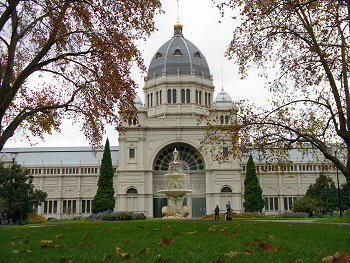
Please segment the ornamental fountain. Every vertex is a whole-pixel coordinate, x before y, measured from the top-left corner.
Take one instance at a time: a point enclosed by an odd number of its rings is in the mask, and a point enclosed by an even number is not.
[[[189,208],[183,204],[185,198],[187,193],[191,193],[193,190],[187,190],[183,189],[183,181],[177,181],[187,175],[183,173],[178,173],[179,167],[183,164],[180,162],[178,162],[178,152],[175,147],[175,149],[173,153],[174,157],[174,161],[168,164],[172,167],[172,173],[166,174],[165,173],[165,177],[168,177],[168,190],[162,190],[157,193],[164,193],[168,201],[168,205],[162,208],[162,214],[163,218],[187,218],[189,215]]]

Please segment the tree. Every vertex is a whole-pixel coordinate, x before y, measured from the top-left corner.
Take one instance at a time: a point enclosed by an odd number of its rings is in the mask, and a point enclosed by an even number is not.
[[[308,197],[313,199],[317,201],[316,202],[317,206],[322,213],[332,213],[332,210],[336,210],[339,209],[339,202],[337,188],[336,189],[335,184],[330,178],[325,175],[321,173],[314,184],[311,184],[307,190],[305,197]],[[331,182],[331,186],[329,186],[329,182]]]
[[[95,214],[109,210],[113,211],[114,209],[115,203],[113,183],[114,169],[113,170],[111,155],[109,145],[109,141],[107,138],[104,150],[103,157],[101,161],[100,174],[98,182],[98,188],[93,200],[92,211]]]
[[[232,141],[228,153],[241,158],[248,155],[250,148],[260,149],[261,154],[270,154],[281,162],[288,160],[288,150],[297,149],[306,153],[330,160],[345,176],[348,187],[350,188],[350,98],[348,76],[350,67],[349,46],[350,37],[349,30],[350,1],[317,0],[232,0],[214,1],[224,16],[227,9],[238,11],[241,23],[233,32],[233,37],[226,54],[229,59],[233,59],[239,67],[239,72],[243,78],[247,76],[252,65],[262,68],[262,76],[269,77],[264,68],[273,67],[277,74],[273,81],[266,79],[267,87],[275,94],[268,107],[260,108],[249,102],[237,102],[238,114],[231,110],[232,124],[228,127],[211,125],[203,144],[210,145],[217,143],[215,134],[224,131],[227,137],[223,139],[222,144],[227,139]],[[341,144],[341,150],[336,157],[330,146],[336,143]],[[347,160],[343,164],[340,160]]]
[[[162,4],[157,0],[144,1],[140,0],[89,0],[85,1],[71,0],[38,0],[34,1],[0,0],[0,151],[15,131],[21,131],[27,136],[31,135],[42,137],[45,132],[50,134],[54,130],[59,131],[62,118],[67,117],[74,122],[81,121],[83,133],[94,147],[100,144],[106,123],[118,125],[119,119],[116,108],[131,114],[136,110],[133,104],[136,85],[130,77],[130,71],[134,62],[140,69],[145,70],[141,54],[134,42],[149,35],[155,29],[153,17],[160,9]]]
[[[320,212],[320,207],[319,209],[317,200],[310,197],[302,196],[304,197],[300,197],[293,202],[292,212],[299,212],[308,213],[309,217],[318,212]]]
[[[29,170],[23,169],[19,164],[15,164],[13,168],[12,188],[11,211],[11,215],[10,217],[13,221],[17,221],[20,217],[22,211],[22,215],[25,216],[24,212],[33,212],[34,206],[39,205],[44,202],[48,194],[42,191],[43,190],[34,189],[33,180],[33,176],[29,174]],[[0,188],[1,212],[3,213],[8,211],[9,205],[9,200],[11,189],[10,185],[11,181],[12,167],[7,168],[6,169],[2,163],[0,165]],[[29,211],[26,209],[29,208]]]
[[[244,183],[244,201],[243,205],[245,212],[261,212],[265,204],[264,200],[262,197],[262,190],[260,186],[259,181],[256,174],[256,170],[252,155],[251,154],[247,163],[246,172],[246,177]]]
[[[346,210],[350,209],[350,202],[349,195],[350,197],[349,189],[346,184],[343,184],[341,187],[340,192],[341,198],[341,202],[342,210],[346,211]]]

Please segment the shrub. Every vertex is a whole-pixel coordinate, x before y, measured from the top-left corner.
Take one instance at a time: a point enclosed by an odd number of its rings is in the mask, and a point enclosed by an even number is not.
[[[319,209],[317,200],[309,197],[305,197],[301,197],[294,201],[292,211],[295,212],[300,212],[307,213],[309,216],[310,217],[314,214],[318,212],[320,212],[320,207]]]
[[[47,221],[44,217],[40,216],[35,213],[29,213],[28,215],[28,219],[29,223],[46,223]]]
[[[281,214],[282,219],[283,218],[307,218],[309,216],[308,213],[300,212],[292,212],[288,211]]]
[[[110,213],[102,214],[101,219],[101,220],[106,221],[118,221],[135,220],[145,220],[146,218],[146,217],[143,213],[125,212],[112,212],[114,213]]]
[[[345,218],[350,218],[350,208],[346,210],[343,214]]]

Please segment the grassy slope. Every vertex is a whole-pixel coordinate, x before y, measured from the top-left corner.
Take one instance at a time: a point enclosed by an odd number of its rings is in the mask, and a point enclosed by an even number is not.
[[[104,222],[93,222],[77,224],[60,225],[36,228],[14,228],[0,229],[0,262],[59,262],[60,259],[65,258],[69,261],[82,262],[102,262],[106,261],[115,262],[161,262],[169,259],[173,262],[207,262],[223,260],[227,262],[235,260],[239,262],[292,262],[301,258],[305,262],[320,262],[323,257],[342,251],[350,253],[350,226],[346,225],[300,224],[240,221],[219,221],[165,220],[148,220],[144,221]],[[120,253],[129,253],[133,255],[131,259],[115,257],[109,260],[104,257],[116,253],[115,246],[120,245]],[[262,242],[268,242],[278,249],[273,252],[265,252],[257,245]],[[167,246],[158,245],[164,236],[169,237],[174,241]],[[51,248],[47,247],[42,248],[43,244],[38,244],[42,240],[53,240],[48,246],[63,246]],[[241,252],[231,258],[224,253]],[[244,248],[254,251],[248,254],[244,253]],[[139,254],[143,248],[147,249],[146,254]],[[226,235],[234,231],[238,236]],[[208,232],[209,227],[216,230],[213,232]],[[227,227],[227,231],[219,231]],[[32,252],[25,252],[26,248]],[[262,239],[256,242],[255,239]]]

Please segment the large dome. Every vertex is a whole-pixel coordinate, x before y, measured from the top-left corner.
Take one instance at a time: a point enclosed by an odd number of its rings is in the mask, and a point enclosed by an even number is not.
[[[154,55],[150,63],[148,70],[147,78],[149,79],[161,76],[164,71],[167,75],[186,74],[193,74],[207,78],[211,78],[210,71],[206,60],[204,56],[200,50],[191,42],[183,37],[182,32],[182,26],[178,22],[174,27],[174,36],[164,44],[160,47]]]

